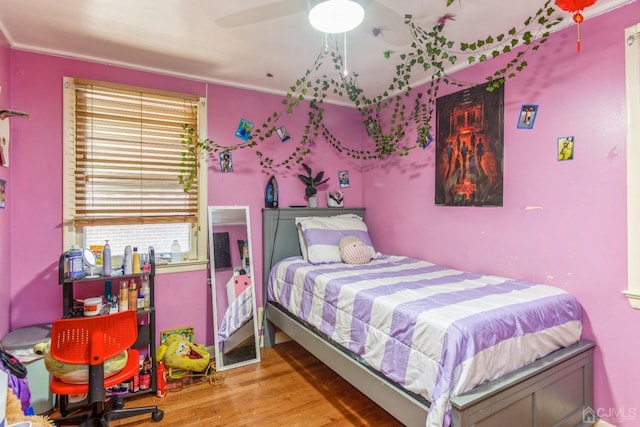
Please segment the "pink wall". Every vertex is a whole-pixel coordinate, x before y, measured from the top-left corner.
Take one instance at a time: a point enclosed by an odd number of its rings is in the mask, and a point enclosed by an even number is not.
[[[624,61],[624,29],[640,20],[640,3],[636,2],[615,11],[582,23],[583,52],[575,53],[575,26],[556,34],[539,52],[527,58],[530,65],[518,78],[509,80],[505,89],[505,200],[502,208],[459,208],[434,206],[434,146],[396,162],[386,161],[360,175],[355,163],[338,155],[319,138],[310,165],[323,168],[332,179],[332,188],[337,188],[337,170],[350,169],[352,186],[346,192],[346,206],[365,205],[374,243],[382,252],[412,255],[464,269],[495,273],[560,286],[576,294],[585,309],[585,337],[596,340],[595,381],[596,406],[603,417],[620,426],[637,425],[640,409],[637,387],[640,377],[636,356],[640,351],[638,324],[640,312],[632,310],[621,292],[626,286],[626,183]],[[102,65],[11,50],[10,76],[13,108],[30,112],[31,120],[12,121],[11,210],[0,211],[0,269],[8,270],[6,254],[11,248],[11,328],[57,319],[61,311],[60,291],[56,281],[58,255],[62,249],[61,223],[61,76],[77,76],[209,95],[209,135],[222,143],[236,143],[233,133],[240,117],[257,122],[278,106],[280,97]],[[206,284],[207,272],[161,275],[157,280],[158,329],[187,325],[196,326],[197,341],[212,343],[210,292]],[[254,266],[261,273],[261,209],[268,175],[261,171],[256,156],[249,149],[234,152],[235,173],[221,174],[216,160],[209,167],[209,205],[250,205],[251,212]],[[331,107],[326,119],[343,140],[361,141],[358,113],[341,107]],[[301,184],[293,172],[278,174],[281,206],[304,203]],[[575,160],[564,162],[555,161],[555,138],[570,135],[576,138]],[[518,112],[523,103],[539,103],[540,109],[533,130],[516,129]],[[271,154],[286,155],[287,144],[275,139],[263,147]],[[282,118],[293,136],[300,131],[304,119],[295,116]],[[1,46],[0,84],[5,85],[7,51]],[[460,73],[461,77],[481,79],[484,65]],[[8,212],[13,212],[12,247],[7,246]],[[622,418],[621,408],[637,411],[635,420]],[[7,295],[6,277],[0,276],[0,294]],[[0,312],[6,312],[6,298],[0,302]],[[7,315],[0,313],[1,332]]]
[[[637,426],[640,421],[640,364],[636,361],[640,348],[640,311],[633,310],[621,292],[627,285],[626,216],[626,125],[624,55],[624,29],[640,21],[640,1],[582,23],[582,53],[576,54],[576,26],[553,35],[539,52],[528,57],[529,65],[521,75],[508,81],[505,88],[504,206],[500,208],[439,207],[434,205],[434,145],[425,152],[419,151],[399,163],[388,162],[365,174],[363,180],[369,183],[363,190],[368,222],[376,248],[386,253],[397,253],[420,257],[457,268],[497,274],[556,285],[574,293],[583,304],[585,317],[584,337],[595,340],[598,346],[595,355],[595,404],[600,415],[619,426]],[[558,163],[555,156],[557,137],[574,135],[575,139],[575,160]],[[532,130],[516,129],[521,104],[539,104],[539,112]],[[494,69],[484,64],[457,74],[461,79],[479,82]],[[449,87],[442,95],[456,91]]]
[[[7,198],[5,209],[0,209],[0,317],[0,339],[5,336],[10,329],[10,316],[11,300],[8,296],[10,295],[11,271],[11,259],[10,261],[11,241],[10,227],[11,203]],[[11,108],[10,85],[10,74],[9,70],[10,62],[10,50],[2,32],[0,32],[0,85],[3,89],[0,93],[0,109]],[[8,185],[6,197],[9,197],[11,193],[11,180],[9,179],[10,169],[0,167],[0,179],[7,181]]]
[[[208,97],[209,136],[226,145],[238,143],[234,133],[241,117],[259,123],[281,106],[281,97],[251,91],[235,89],[93,63],[13,50],[11,54],[11,79],[15,101],[13,107],[30,113],[32,119],[15,122],[12,165],[12,191],[18,195],[12,203],[15,212],[11,253],[12,276],[11,283],[11,328],[49,322],[61,315],[61,290],[57,282],[58,257],[62,250],[62,76],[73,76],[197,94]],[[196,341],[213,344],[211,292],[207,284],[208,271],[159,275],[156,280],[157,330],[190,325],[196,328]],[[211,159],[209,170],[209,205],[249,205],[251,213],[254,264],[257,284],[262,282],[261,210],[264,205],[264,188],[269,176],[261,170],[257,156],[251,150],[240,150],[234,153],[234,173],[221,173],[217,158]],[[318,143],[311,164],[322,166],[337,189],[337,172],[351,165],[322,143]],[[354,124],[357,114],[346,108],[328,107],[327,117],[336,124],[337,132],[353,139],[356,144],[360,142],[359,127]],[[291,172],[276,175],[280,185],[281,206],[304,203],[302,183]],[[282,118],[293,138],[301,134],[306,115],[298,113]],[[359,174],[354,169],[347,203],[354,206],[362,203]],[[285,159],[294,145],[273,140],[263,149]]]

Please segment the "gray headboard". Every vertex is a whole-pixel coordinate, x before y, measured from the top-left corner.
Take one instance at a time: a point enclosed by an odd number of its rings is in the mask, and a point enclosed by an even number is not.
[[[273,265],[284,258],[301,255],[297,230],[295,223],[295,218],[305,216],[330,216],[342,214],[356,214],[364,219],[365,208],[285,208],[277,209],[263,208],[263,282],[264,296],[263,303],[266,304],[266,286],[268,281],[269,273]]]

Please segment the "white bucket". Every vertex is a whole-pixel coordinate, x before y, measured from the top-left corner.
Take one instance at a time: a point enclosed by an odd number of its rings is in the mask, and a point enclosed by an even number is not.
[[[84,316],[94,316],[99,314],[103,306],[103,302],[101,297],[91,297],[93,298],[88,298],[84,300],[84,305],[83,310]]]

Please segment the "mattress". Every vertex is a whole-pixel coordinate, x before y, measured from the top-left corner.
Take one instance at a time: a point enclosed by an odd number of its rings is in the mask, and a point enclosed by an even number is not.
[[[298,257],[284,259],[274,266],[270,274],[267,294],[268,300],[277,303],[294,315],[320,331],[337,344],[360,356],[364,362],[407,390],[425,397],[431,403],[427,421],[427,427],[450,426],[450,399],[478,385],[501,376],[580,339],[582,311],[577,299],[560,288],[500,277],[459,271],[412,258],[382,255],[364,265],[352,265],[340,263],[313,265]]]

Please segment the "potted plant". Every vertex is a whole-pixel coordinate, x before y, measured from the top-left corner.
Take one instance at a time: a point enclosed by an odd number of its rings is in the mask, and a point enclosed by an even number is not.
[[[305,194],[308,200],[308,207],[317,207],[317,186],[328,182],[329,178],[323,179],[325,173],[322,171],[318,173],[314,176],[311,168],[306,164],[302,163],[302,166],[308,175],[298,174],[299,179],[305,184]]]

